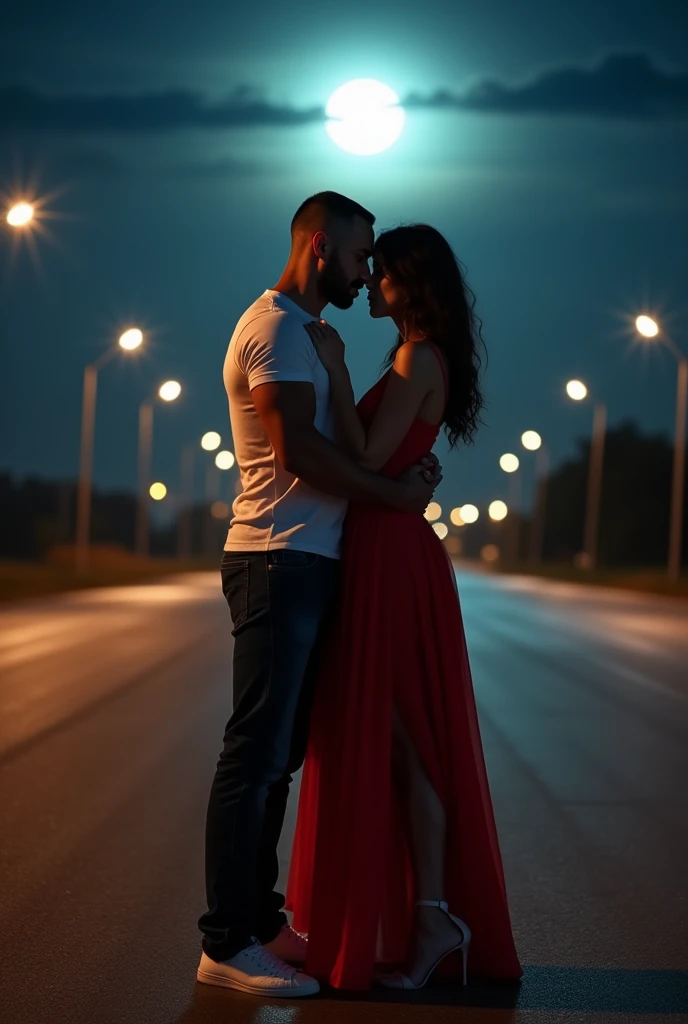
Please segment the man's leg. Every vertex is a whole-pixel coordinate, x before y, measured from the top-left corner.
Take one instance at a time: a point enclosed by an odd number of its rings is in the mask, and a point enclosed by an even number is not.
[[[288,774],[293,727],[309,660],[336,581],[337,562],[314,555],[292,551],[278,551],[265,554],[227,554],[223,560],[223,585],[234,623],[234,710],[226,729],[224,743],[211,789],[206,828],[206,883],[208,910],[199,920],[205,953],[216,961],[228,959],[250,944],[259,927],[259,908],[266,898],[259,896],[259,864],[266,864],[269,844],[276,845],[285,810],[280,792],[270,801],[270,789]],[[266,883],[266,875],[260,881],[261,891]]]
[[[283,910],[285,899],[283,894],[275,890],[280,870],[277,848],[281,834],[293,775],[302,767],[306,754],[313,697],[321,663],[322,652],[327,642],[330,614],[335,604],[331,600],[330,608],[326,609],[306,669],[293,726],[288,765],[284,776],[271,786],[268,795],[258,861],[258,937],[262,943],[266,944],[276,937],[288,919]]]

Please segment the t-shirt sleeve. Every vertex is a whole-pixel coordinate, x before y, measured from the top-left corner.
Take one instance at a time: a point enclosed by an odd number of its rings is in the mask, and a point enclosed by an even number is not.
[[[280,318],[276,322],[270,317],[264,324],[254,326],[240,341],[236,355],[237,364],[246,377],[250,390],[262,384],[281,381],[314,382],[314,372],[317,355],[310,338],[301,323],[290,318]]]

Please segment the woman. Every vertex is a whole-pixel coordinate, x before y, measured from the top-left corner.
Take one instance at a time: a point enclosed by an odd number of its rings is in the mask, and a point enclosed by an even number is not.
[[[486,773],[455,580],[444,547],[423,515],[352,504],[345,526],[340,607],[323,660],[313,710],[290,873],[287,906],[294,911],[293,928],[309,933],[306,972],[343,989],[366,989],[373,981],[376,963],[405,964],[405,970],[380,979],[390,988],[421,988],[441,962],[441,974],[466,978],[466,967],[475,976],[513,979],[522,976],[511,933],[502,865]],[[452,447],[472,440],[483,404],[479,383],[478,326],[461,270],[447,241],[432,227],[417,225],[382,233],[375,245],[368,298],[372,318],[391,317],[399,330],[386,373],[356,406],[339,334],[322,321],[306,327],[329,374],[339,444],[366,467],[395,477],[431,449],[443,424]]]

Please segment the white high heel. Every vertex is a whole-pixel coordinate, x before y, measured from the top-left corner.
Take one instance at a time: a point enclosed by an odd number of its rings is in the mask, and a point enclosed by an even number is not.
[[[421,983],[416,985],[409,976],[401,972],[397,972],[380,978],[380,983],[386,987],[396,989],[415,990],[423,988],[439,964],[450,954],[460,951],[462,955],[462,975],[463,985],[467,985],[467,961],[468,951],[471,940],[471,932],[468,926],[461,919],[450,913],[447,902],[441,901],[418,900],[415,905],[437,907],[447,914],[462,933],[462,941],[442,954],[432,966]]]

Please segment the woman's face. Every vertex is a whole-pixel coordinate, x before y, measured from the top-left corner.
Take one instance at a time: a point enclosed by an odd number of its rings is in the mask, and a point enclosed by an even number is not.
[[[399,315],[403,309],[404,297],[401,288],[395,284],[388,274],[378,255],[373,254],[372,267],[372,273],[367,283],[369,308],[370,316],[374,318],[395,317]]]

